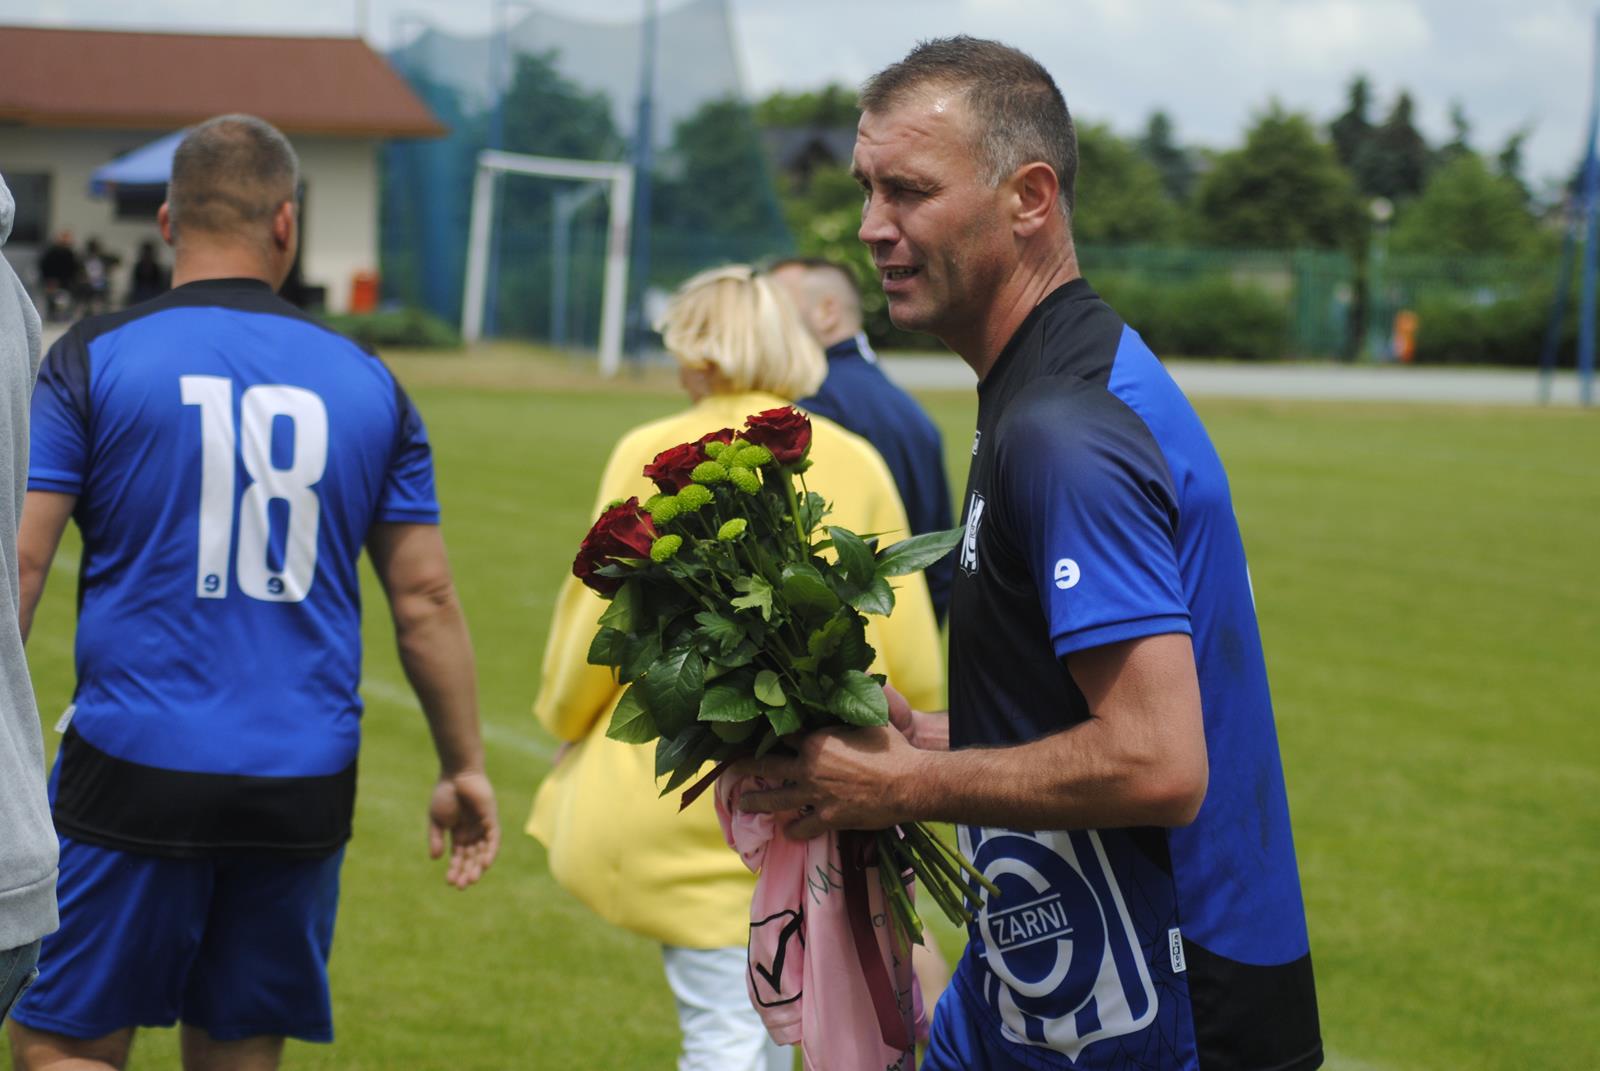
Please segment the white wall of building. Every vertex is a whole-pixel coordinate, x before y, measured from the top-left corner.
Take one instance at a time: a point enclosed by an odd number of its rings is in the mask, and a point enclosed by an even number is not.
[[[354,273],[378,270],[378,232],[377,139],[313,137],[292,135],[306,185],[306,210],[303,229],[302,276],[306,284],[326,286],[329,310],[339,312],[348,310]],[[123,259],[113,279],[115,303],[120,304],[127,289],[127,272],[143,240],[161,241],[154,221],[117,220],[112,199],[92,197],[88,190],[91,172],[116,157],[170,132],[165,130],[118,131],[0,127],[0,174],[48,173],[51,177],[48,236],[70,228],[80,250],[91,236]],[[35,286],[38,248],[11,240],[3,250],[29,287]],[[161,260],[170,265],[171,251],[161,246]]]

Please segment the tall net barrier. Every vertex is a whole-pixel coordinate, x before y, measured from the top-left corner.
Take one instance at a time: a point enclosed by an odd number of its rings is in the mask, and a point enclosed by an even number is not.
[[[644,115],[651,130],[646,203],[639,205],[634,224],[643,226],[629,283],[631,294],[666,292],[697,270],[732,260],[750,260],[787,252],[791,246],[752,113],[743,92],[727,0],[694,0],[662,10],[653,27],[654,91],[641,103],[649,25],[641,21],[601,23],[518,5],[503,35],[461,36],[427,26],[389,56],[392,64],[451,131],[442,139],[391,144],[385,149],[381,209],[381,265],[385,299],[419,307],[460,323],[473,183],[478,153],[487,148],[570,160],[637,162],[636,132]],[[590,349],[598,338],[609,195],[603,185],[520,175],[499,176],[483,333]]]

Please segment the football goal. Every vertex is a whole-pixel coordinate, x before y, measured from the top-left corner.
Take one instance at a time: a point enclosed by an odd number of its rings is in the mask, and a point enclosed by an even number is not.
[[[562,253],[569,238],[560,228],[569,226],[575,206],[580,204],[584,188],[603,187],[609,195],[599,345],[599,367],[603,376],[612,376],[620,369],[629,253],[634,174],[630,164],[568,159],[486,150],[478,155],[470,214],[468,251],[462,309],[462,336],[468,344],[482,338],[490,268],[492,230],[495,224],[500,175],[521,175],[583,183],[574,194],[562,195],[557,199],[555,246],[557,260],[554,285],[565,292],[567,268]]]

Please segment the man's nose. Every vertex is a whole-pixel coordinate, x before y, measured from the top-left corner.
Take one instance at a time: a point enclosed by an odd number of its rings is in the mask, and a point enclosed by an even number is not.
[[[864,244],[873,245],[884,242],[894,242],[898,237],[898,231],[889,208],[880,200],[868,199],[863,206],[862,222],[858,231],[858,237]]]

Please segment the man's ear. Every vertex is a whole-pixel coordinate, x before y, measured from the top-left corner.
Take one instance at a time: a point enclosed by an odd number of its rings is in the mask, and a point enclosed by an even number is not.
[[[274,213],[272,224],[272,234],[275,245],[281,249],[289,249],[293,243],[296,224],[296,208],[293,201],[284,201]]]
[[[1058,177],[1049,165],[1040,161],[1023,164],[1010,179],[1013,196],[1013,231],[1019,237],[1029,237],[1038,232],[1058,210],[1060,187]]]
[[[164,241],[170,246],[175,245],[175,229],[172,221],[169,202],[164,201],[158,208],[157,219],[159,231]]]
[[[841,318],[841,304],[837,297],[830,293],[823,293],[816,298],[813,310],[813,317],[819,336],[826,337],[836,330]]]

